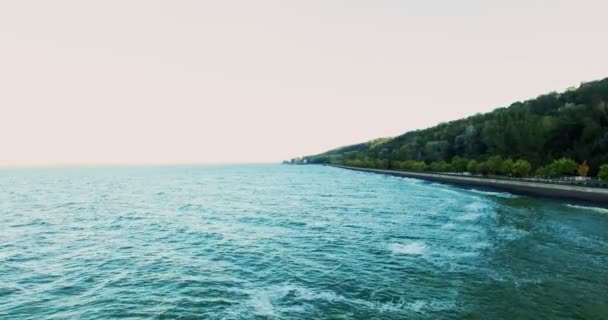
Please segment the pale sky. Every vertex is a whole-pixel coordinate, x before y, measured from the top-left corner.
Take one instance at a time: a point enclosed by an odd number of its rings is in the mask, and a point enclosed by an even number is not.
[[[486,111],[551,91],[560,91],[584,81],[608,77],[608,48],[606,19],[608,0],[517,0],[501,1],[475,0],[342,0],[277,0],[159,1],[145,0],[55,1],[0,0],[0,165],[129,164],[247,162],[272,162],[385,136],[389,136]]]

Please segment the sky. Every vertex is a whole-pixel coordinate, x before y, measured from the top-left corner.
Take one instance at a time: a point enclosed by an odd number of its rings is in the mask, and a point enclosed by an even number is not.
[[[521,0],[500,1],[476,0],[341,0],[238,0],[196,1],[109,0],[99,1],[71,0],[0,0],[0,166],[274,162],[376,138],[391,136],[505,106],[552,91],[561,91],[584,82],[608,77],[606,26],[607,1]]]

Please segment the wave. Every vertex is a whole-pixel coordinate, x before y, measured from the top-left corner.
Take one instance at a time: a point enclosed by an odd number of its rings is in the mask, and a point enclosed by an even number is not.
[[[482,215],[490,210],[492,207],[485,203],[476,201],[477,202],[472,202],[464,206],[465,213],[459,216],[455,217],[456,220],[463,221],[473,221],[477,220],[482,217]]]
[[[434,191],[442,191],[440,192],[448,193],[454,195],[461,196],[464,194],[461,189],[457,189],[451,186],[445,184],[434,182],[425,182],[427,185],[428,189],[430,189]]]
[[[427,311],[453,310],[455,306],[453,302],[442,300],[423,300],[419,299],[408,301],[402,298],[395,301],[389,301],[385,302],[346,297],[338,294],[332,291],[318,291],[296,285],[288,284],[269,286],[268,288],[248,291],[250,298],[246,306],[257,315],[272,318],[281,318],[282,312],[296,311],[286,303],[286,299],[303,302],[323,301],[331,303],[345,303],[351,305],[357,305],[380,312],[402,312],[407,311],[419,313]]]
[[[421,241],[415,241],[407,244],[395,243],[389,245],[389,249],[393,254],[406,255],[422,255],[427,250],[427,246],[425,242]]]
[[[476,212],[485,211],[485,210],[490,208],[490,207],[487,203],[481,202],[472,202],[464,206],[464,208],[468,211],[471,212]]]
[[[253,311],[256,315],[268,317],[276,317],[277,315],[271,300],[270,296],[267,294],[256,294],[252,295],[249,301],[249,305],[252,307]]]
[[[398,178],[406,182],[413,184],[423,184],[427,183],[426,181],[419,179],[404,177],[402,177]]]
[[[505,198],[517,198],[520,196],[515,195],[505,192],[499,192],[483,191],[475,189],[471,189],[468,191],[475,193],[485,195],[498,197]]]
[[[608,208],[597,207],[585,206],[568,204],[565,206],[572,208],[586,210],[592,211],[605,214],[608,214]]]

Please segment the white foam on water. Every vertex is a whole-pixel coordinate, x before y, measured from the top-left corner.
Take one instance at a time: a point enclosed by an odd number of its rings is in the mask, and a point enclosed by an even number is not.
[[[597,207],[585,206],[568,204],[565,206],[572,208],[586,210],[592,211],[605,214],[608,214],[608,208]]]
[[[329,226],[329,223],[328,223],[324,221],[315,220],[306,224],[312,228],[324,228]]]
[[[417,300],[415,301],[410,303],[409,305],[412,311],[419,312],[427,305],[426,301],[422,300]]]
[[[477,220],[482,217],[485,213],[489,213],[491,210],[491,206],[486,203],[478,201],[474,201],[464,206],[465,213],[459,216],[455,217],[456,220],[463,221],[473,221]]]
[[[453,194],[451,195],[461,196],[463,195],[462,191],[456,190],[450,188],[446,188],[446,187],[442,185],[438,185],[441,186],[438,189],[446,193]]]
[[[297,300],[306,301],[322,300],[331,302],[340,299],[335,293],[327,291],[317,292],[301,287],[296,286],[289,284],[283,284],[279,285],[275,285],[264,288],[245,290],[249,297],[245,304],[233,312],[236,315],[240,315],[253,312],[255,315],[271,319],[280,319],[282,313],[292,311],[297,311],[301,306],[280,306],[281,299],[284,299],[289,296]]]
[[[281,311],[288,311],[289,307],[282,307],[287,309],[276,310],[271,301],[279,301],[286,298],[293,299],[297,301],[325,301],[330,303],[339,302],[353,305],[357,305],[382,312],[397,312],[412,311],[418,313],[429,311],[449,310],[454,308],[454,303],[449,301],[439,300],[434,300],[430,301],[422,300],[407,301],[403,299],[399,299],[395,301],[385,302],[373,301],[362,299],[344,297],[332,291],[318,291],[296,285],[288,284],[269,286],[268,288],[251,292],[253,296],[248,303],[253,309],[256,315],[280,318]]]
[[[389,249],[393,254],[404,255],[420,255],[424,254],[427,249],[427,245],[422,241],[413,241],[415,242],[405,243],[406,244],[400,243],[394,243],[389,245]]]
[[[251,296],[248,303],[252,308],[254,313],[257,315],[269,317],[276,317],[276,313],[270,297],[267,292],[260,291]]]
[[[457,217],[456,220],[463,221],[474,221],[479,219],[482,215],[483,214],[479,213],[471,212],[472,213],[467,213],[463,215]]]
[[[447,269],[451,271],[475,268],[472,264],[475,264],[475,260],[488,245],[487,243],[480,242],[476,242],[469,244],[462,242],[462,240],[455,240],[460,243],[454,245],[435,247],[431,253],[425,254],[422,258],[427,261],[438,267]]]
[[[412,311],[416,313],[423,313],[426,311],[436,311],[451,310],[455,308],[455,304],[453,302],[437,300],[433,300],[429,301],[425,300],[418,300],[407,302],[402,300],[395,302],[377,303],[366,301],[363,304],[370,308],[383,312],[393,312]]]
[[[505,227],[503,228],[499,228],[497,233],[500,238],[504,240],[511,241],[520,239],[528,235],[529,231],[513,228],[515,227]]]
[[[444,224],[439,228],[446,230],[453,229],[454,229],[456,225],[453,223],[449,222]]]
[[[400,179],[406,182],[413,184],[421,184],[425,183],[425,181],[418,179],[411,178],[405,177],[401,177]]]
[[[468,211],[474,211],[476,212],[483,211],[490,208],[491,207],[487,204],[482,202],[476,201],[477,202],[472,202],[466,205],[465,206],[464,208]]]
[[[545,282],[545,280],[538,278],[531,278],[521,277],[521,275],[515,275],[508,271],[498,271],[493,269],[487,271],[487,275],[493,280],[498,282],[509,283],[513,283],[516,287],[520,287],[523,285],[531,285],[529,284],[537,285],[541,284]]]
[[[520,196],[515,195],[505,192],[497,192],[485,191],[473,189],[472,189],[468,191],[470,191],[474,193],[491,196],[493,196],[505,198],[517,198]]]
[[[425,311],[423,310],[440,311],[447,310],[451,310],[455,308],[455,304],[453,302],[440,300],[429,300],[431,301],[423,300],[417,300],[407,304],[409,309],[419,313]]]
[[[327,291],[323,291],[319,292],[311,290],[306,288],[295,286],[286,286],[285,288],[287,292],[286,293],[292,292],[295,293],[297,299],[307,301],[322,300],[332,302],[340,300],[344,300],[345,298],[338,295],[333,292]]]

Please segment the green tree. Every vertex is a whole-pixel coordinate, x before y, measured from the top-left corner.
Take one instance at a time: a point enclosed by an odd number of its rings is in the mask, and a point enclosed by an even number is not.
[[[402,165],[401,161],[390,161],[390,169],[395,170],[400,170],[401,168],[401,163]]]
[[[362,162],[362,166],[366,168],[375,168],[375,161],[371,159],[367,158],[365,158]]]
[[[427,166],[425,162],[421,161],[415,161],[411,162],[411,167],[408,169],[415,171],[425,171],[427,168]]]
[[[453,171],[458,172],[463,172],[467,171],[468,164],[468,160],[459,156],[454,156],[451,161],[451,167]]]
[[[359,159],[353,159],[355,160],[350,160],[349,164],[350,166],[359,167],[363,167],[363,161]]]
[[[597,174],[600,165],[608,162],[608,78],[598,81],[586,82],[576,89],[558,93],[551,93],[525,101],[516,102],[505,108],[500,108],[488,113],[474,115],[425,129],[407,132],[394,138],[385,138],[338,148],[321,154],[305,157],[307,163],[315,164],[330,163],[351,163],[355,160],[360,160],[362,165],[368,167],[378,167],[376,160],[403,161],[452,161],[452,170],[460,171],[464,169],[464,159],[480,161],[487,160],[488,170],[493,173],[509,174],[508,159],[525,159],[536,166],[545,166],[537,173],[549,176],[576,175],[581,165],[574,166],[568,161],[560,161],[565,157],[588,160],[588,174]],[[495,155],[505,159],[497,171]],[[391,169],[397,165],[390,163]],[[385,167],[382,162],[379,167]]]
[[[512,174],[517,177],[524,177],[528,176],[532,168],[531,164],[528,161],[520,159],[513,164]]]
[[[540,166],[542,167],[538,167],[535,173],[536,176],[539,177],[546,178],[544,177],[549,177],[550,175],[548,171],[548,168],[544,166]]]
[[[435,172],[446,172],[450,170],[450,165],[444,161],[435,161],[437,162],[432,162],[430,165],[430,169]]]
[[[478,163],[478,164],[476,169],[477,173],[484,175],[484,176],[489,174],[490,172],[490,168],[487,162],[485,161]]]
[[[332,155],[331,157],[330,155],[330,160],[329,160],[331,164],[340,165],[344,164],[343,160],[343,156],[341,155]]]
[[[467,171],[472,174],[476,174],[477,173],[477,169],[478,163],[476,160],[470,160],[467,166]]]
[[[578,164],[574,160],[567,158],[562,158],[555,160],[549,165],[548,165],[546,169],[549,176],[553,177],[564,176],[570,176],[575,175],[578,167]]]
[[[380,160],[376,160],[375,164],[375,168],[380,169],[388,169],[389,163],[389,161],[385,159],[378,159]]]
[[[605,181],[608,180],[608,164],[602,164],[599,169],[598,176],[600,179]]]
[[[559,165],[561,173],[565,175],[569,175],[571,176],[576,175],[578,165],[574,160],[567,158],[563,158],[559,160]]]
[[[512,173],[514,162],[511,158],[507,158],[509,159],[504,160],[501,165],[500,168],[499,173],[503,175],[508,175],[512,174]]]
[[[414,161],[410,160],[405,161],[401,162],[400,169],[405,170],[412,170],[413,168]]]
[[[502,165],[503,161],[501,156],[496,155],[491,157],[486,161],[488,173],[494,174],[499,173],[500,170]]]

